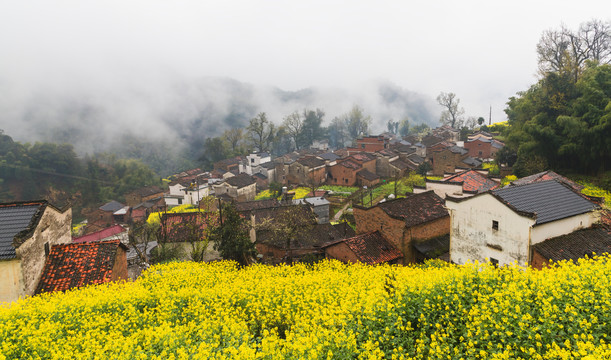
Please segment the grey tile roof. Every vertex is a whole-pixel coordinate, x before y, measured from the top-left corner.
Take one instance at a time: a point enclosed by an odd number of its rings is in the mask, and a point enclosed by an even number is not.
[[[249,175],[245,173],[243,173],[229,178],[225,180],[226,183],[230,185],[238,188],[242,188],[250,185],[255,183],[255,180]]]
[[[585,213],[598,208],[598,205],[584,198],[566,186],[554,180],[550,180],[518,186],[511,186],[496,190],[492,190],[492,194],[508,205],[519,211],[536,214],[536,224],[541,224]]]
[[[0,260],[16,258],[15,248],[13,244],[13,240],[18,233],[29,228],[29,226],[35,222],[35,215],[39,214],[38,212],[45,204],[41,202],[35,203],[24,203],[0,204]]]
[[[595,254],[611,253],[611,232],[607,229],[603,227],[594,227],[581,230],[575,232],[546,240],[533,246],[533,248],[543,256],[547,260],[559,261],[564,260],[571,260],[575,261],[586,256],[592,257]]]
[[[121,209],[126,206],[114,200],[111,201],[101,206],[99,209],[103,211],[111,212],[115,213],[114,212]]]

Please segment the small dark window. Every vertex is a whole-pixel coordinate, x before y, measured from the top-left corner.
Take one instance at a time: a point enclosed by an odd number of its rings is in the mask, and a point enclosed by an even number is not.
[[[345,183],[347,184],[348,183],[348,179],[345,179]]]
[[[178,200],[178,204],[181,205],[182,203],[182,199],[179,198]]]
[[[499,229],[499,225],[498,221],[494,220],[492,222],[492,228],[493,230],[497,230]]]
[[[50,247],[48,242],[44,244],[45,257],[46,256],[48,256],[50,252]]]
[[[477,153],[481,156],[483,154],[482,151],[480,151]]]
[[[361,144],[361,148],[365,149],[363,148],[365,148],[365,144]]]
[[[251,158],[251,163],[254,163],[255,161],[255,159],[253,158]]]
[[[498,267],[499,261],[497,259],[491,258],[490,257],[490,262],[494,267]]]

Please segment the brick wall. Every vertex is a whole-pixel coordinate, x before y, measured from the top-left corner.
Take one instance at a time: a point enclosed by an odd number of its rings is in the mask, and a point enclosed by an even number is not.
[[[463,155],[452,152],[448,150],[441,150],[433,153],[433,175],[442,176],[444,172],[453,173],[455,172],[455,166],[466,166],[466,164],[462,163],[462,159],[466,158],[468,156],[467,154]]]
[[[126,250],[121,246],[117,246],[117,252],[114,265],[112,271],[111,281],[124,280],[128,280],[128,270],[126,254]]]
[[[476,140],[467,142],[466,141],[464,145],[465,149],[469,150],[469,156],[486,159],[491,157],[491,142],[483,142],[478,139]]]
[[[403,264],[415,263],[416,259],[415,251],[412,246],[412,242],[417,241],[423,241],[450,233],[450,217],[448,216],[429,222],[408,228],[405,227],[404,221],[390,217],[383,210],[378,207],[374,207],[367,209],[362,209],[354,206],[353,211],[356,223],[356,229],[357,235],[371,231],[379,230],[383,236],[394,244],[404,254]]]
[[[356,256],[352,250],[344,243],[342,242],[325,248],[325,258],[336,259],[345,263],[355,263],[359,261]]]
[[[327,179],[327,183],[333,185],[353,186],[356,182],[356,173],[358,170],[351,169],[341,165],[337,164],[336,165],[328,167],[329,178]]]
[[[534,268],[540,270],[548,265],[548,260],[538,252],[535,250],[533,250],[532,258],[530,266]]]

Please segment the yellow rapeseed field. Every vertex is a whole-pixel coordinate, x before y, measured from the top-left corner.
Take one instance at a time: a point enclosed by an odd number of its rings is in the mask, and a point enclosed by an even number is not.
[[[0,358],[6,359],[392,359],[611,359],[611,259],[605,256],[575,264],[567,263],[542,271],[510,267],[497,269],[485,264],[416,267],[345,265],[331,260],[314,265],[238,267],[229,261],[205,264],[178,262],[151,267],[138,281],[94,286],[75,291],[34,297],[0,308]]]

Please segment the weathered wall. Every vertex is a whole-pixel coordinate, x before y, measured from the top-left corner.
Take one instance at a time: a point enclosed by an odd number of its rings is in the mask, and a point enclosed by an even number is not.
[[[463,189],[461,184],[451,183],[448,182],[444,183],[426,181],[426,190],[419,190],[419,192],[423,192],[427,191],[432,190],[440,197],[445,199],[447,194],[454,197],[463,197]],[[416,190],[413,191],[416,193]]]
[[[484,194],[460,202],[446,201],[446,206],[451,210],[450,255],[451,261],[462,265],[468,260],[477,260],[481,262],[491,258],[497,259],[500,265],[509,264],[517,260],[522,266],[529,261],[529,242],[530,228],[534,223],[534,219],[517,214],[499,201],[490,194]],[[492,228],[493,219],[498,222],[498,231]]]
[[[353,213],[355,218],[357,235],[372,231],[378,231],[396,247],[403,253],[404,257],[401,261],[405,264],[413,263],[416,261],[415,252],[412,245],[414,241],[421,241],[426,240],[447,234],[450,230],[450,218],[446,217],[408,228],[406,228],[404,221],[390,217],[383,210],[378,207],[374,207],[367,209],[361,209],[354,206]]]
[[[128,278],[127,254],[125,248],[118,246],[114,265],[112,270],[112,274],[111,281],[123,280],[127,280]]]
[[[563,219],[540,225],[534,226],[531,232],[531,246],[550,238],[563,235],[568,234],[579,229],[588,228],[592,226],[598,219],[595,212],[591,212],[582,214]]]
[[[468,141],[464,143],[464,147],[469,151],[468,155],[474,157],[485,159],[491,158],[492,154],[491,153],[491,142],[483,142],[478,139],[473,141]]]
[[[348,168],[339,164],[337,164],[328,168],[329,176],[326,183],[333,185],[354,186],[356,183],[356,173],[358,170]]]
[[[17,257],[21,260],[21,264],[23,277],[24,295],[33,295],[41,275],[46,258],[45,247],[47,243],[49,248],[54,245],[68,243],[72,242],[71,233],[72,211],[69,209],[62,213],[49,206],[47,206],[32,236],[28,239],[16,249]]]
[[[533,250],[532,258],[531,263],[531,267],[541,270],[542,268],[547,266],[549,260],[544,258],[540,253],[535,250]]]
[[[21,261],[18,259],[13,259],[9,260],[4,260],[0,261],[0,274],[3,274],[0,278],[0,303],[5,302],[13,302],[18,300],[19,296],[23,296],[23,281],[21,271]]]
[[[326,258],[332,259],[336,259],[342,262],[347,263],[357,263],[358,259],[354,253],[344,242],[341,242],[325,248],[325,254]]]

